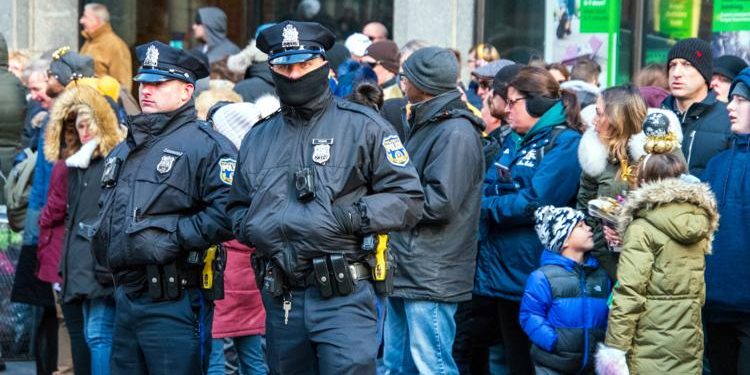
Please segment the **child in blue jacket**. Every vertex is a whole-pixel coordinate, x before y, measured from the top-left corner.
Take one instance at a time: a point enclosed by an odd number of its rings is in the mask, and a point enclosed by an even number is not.
[[[535,228],[541,242],[545,247],[541,260],[541,267],[530,275],[527,281],[520,309],[520,324],[532,342],[531,355],[537,374],[593,374],[593,361],[596,344],[604,339],[608,313],[607,300],[611,290],[611,282],[594,257],[587,254],[593,247],[592,230],[584,221],[584,214],[571,208],[547,206],[535,210]]]

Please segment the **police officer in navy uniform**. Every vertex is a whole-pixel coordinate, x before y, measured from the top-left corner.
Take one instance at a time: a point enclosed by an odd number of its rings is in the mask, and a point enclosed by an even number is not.
[[[112,374],[200,374],[205,372],[211,340],[212,303],[209,296],[212,291],[200,284],[208,247],[231,238],[231,224],[225,213],[225,207],[233,177],[236,151],[228,140],[211,129],[208,124],[197,120],[193,99],[195,81],[209,75],[206,65],[189,54],[155,41],[136,47],[141,66],[133,81],[139,82],[139,100],[143,113],[129,118],[127,138],[106,157],[102,181],[103,188],[99,221],[93,228],[81,228],[82,235],[93,234],[95,255],[108,264],[114,276],[116,308],[111,363]]]
[[[255,246],[264,261],[258,273],[263,282],[263,299],[266,310],[267,360],[272,374],[375,374],[377,353],[380,341],[378,296],[374,292],[371,269],[367,263],[373,254],[362,247],[365,235],[400,230],[414,226],[422,215],[423,194],[417,174],[395,130],[371,109],[333,96],[328,83],[329,66],[324,52],[334,44],[334,34],[317,23],[284,21],[261,32],[257,44],[260,50],[267,53],[282,110],[257,123],[246,136],[240,148],[235,179],[227,206],[236,238],[246,244]]]

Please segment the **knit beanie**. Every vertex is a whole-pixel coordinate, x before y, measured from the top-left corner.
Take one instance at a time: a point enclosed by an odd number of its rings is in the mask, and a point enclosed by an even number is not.
[[[667,70],[669,70],[669,64],[673,59],[680,58],[684,59],[691,63],[699,72],[703,77],[706,83],[710,84],[713,72],[712,50],[709,43],[699,38],[690,38],[681,40],[670,49],[667,61]]]
[[[750,100],[750,92],[748,92],[750,88],[750,67],[749,67],[742,70],[734,79],[729,91],[729,96],[730,100],[733,95],[739,95],[744,97]]]
[[[741,71],[748,66],[747,62],[741,58],[737,56],[729,55],[723,55],[714,60],[713,65],[713,74],[718,74],[728,78],[730,80],[734,80]]]
[[[411,54],[403,64],[403,72],[407,79],[418,89],[430,95],[438,95],[456,88],[458,77],[458,62],[453,52],[449,49],[437,47],[424,47]]]
[[[49,69],[51,73],[63,86],[67,86],[72,80],[81,78],[94,76],[94,60],[89,56],[80,54],[71,50],[67,46],[59,49],[53,53]]]
[[[563,250],[563,246],[577,224],[586,217],[583,212],[567,207],[542,206],[535,211],[535,229],[540,241],[545,248],[553,252],[559,253]]]

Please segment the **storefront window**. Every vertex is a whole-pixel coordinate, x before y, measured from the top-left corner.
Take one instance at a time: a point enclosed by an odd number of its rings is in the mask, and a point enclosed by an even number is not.
[[[484,16],[484,36],[478,42],[488,42],[497,48],[501,57],[521,63],[526,63],[531,60],[538,60],[544,58],[545,28],[545,12],[545,0],[530,0],[526,1],[506,0],[485,1]]]

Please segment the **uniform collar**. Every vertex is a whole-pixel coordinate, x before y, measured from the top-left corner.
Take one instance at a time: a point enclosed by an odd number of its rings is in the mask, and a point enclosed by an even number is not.
[[[183,124],[197,119],[193,100],[191,100],[180,108],[171,112],[148,114],[141,114],[128,117],[129,130],[127,137],[128,143],[136,147],[167,134],[171,132]]]

